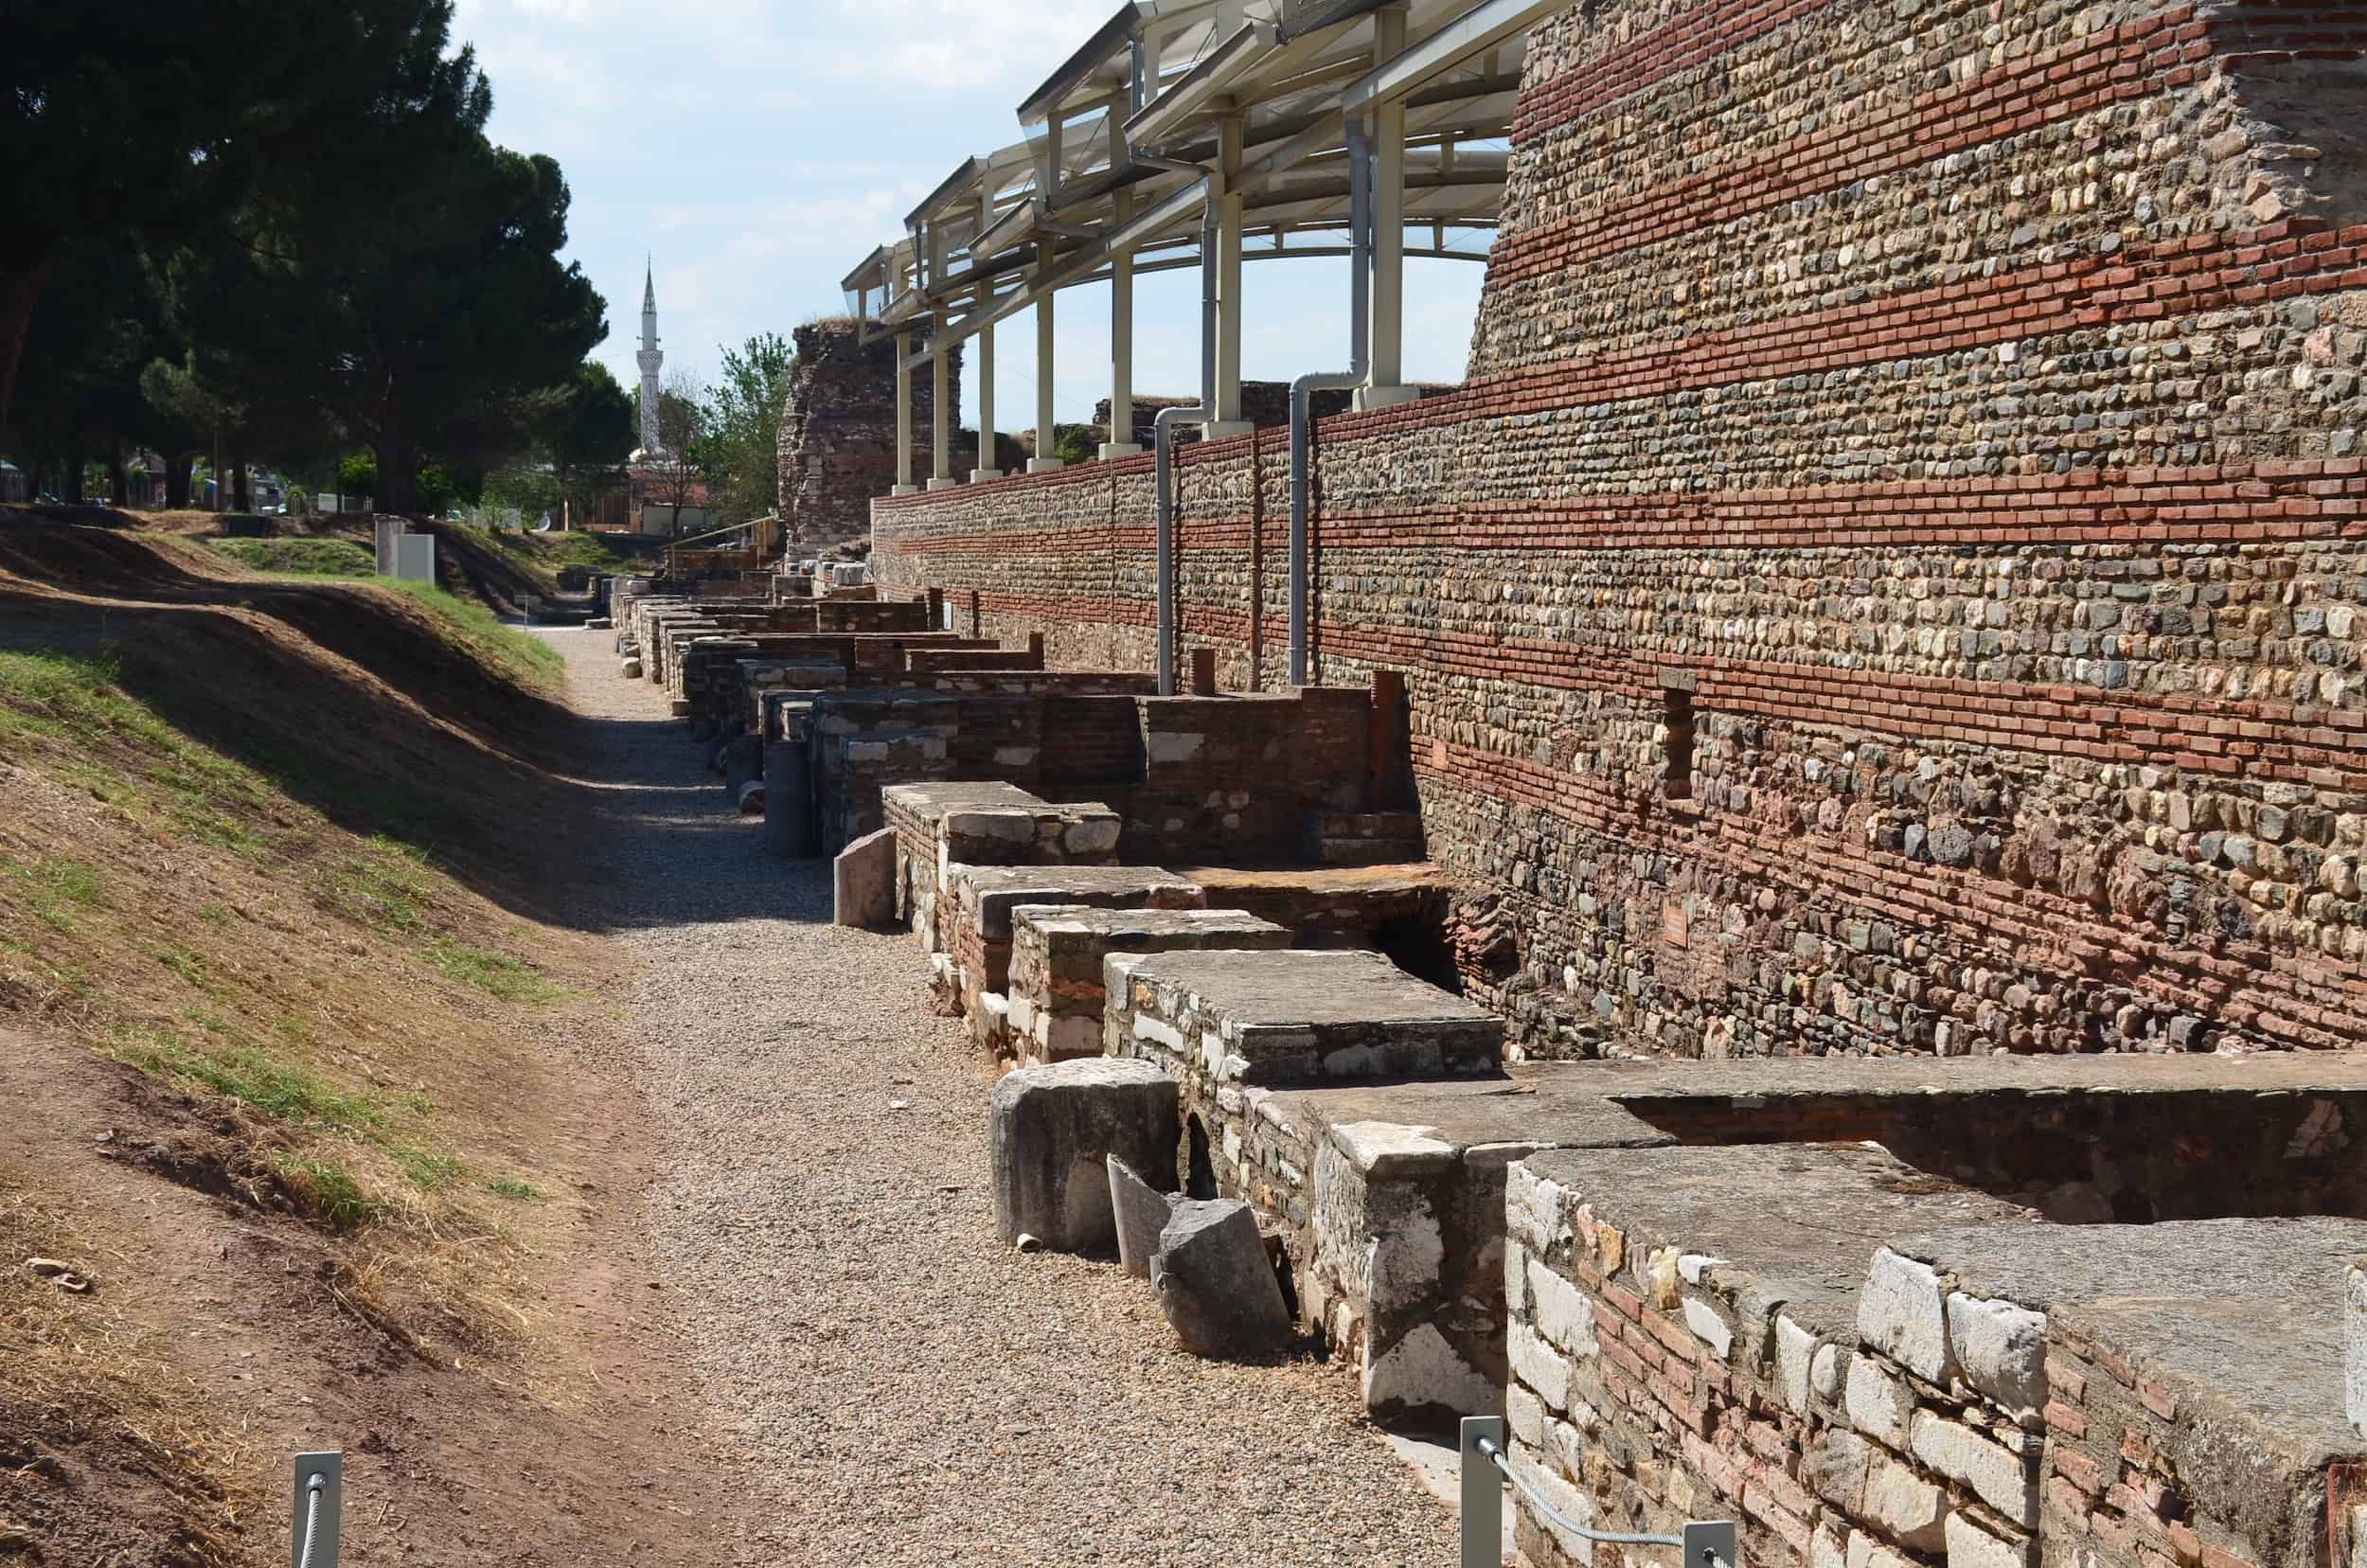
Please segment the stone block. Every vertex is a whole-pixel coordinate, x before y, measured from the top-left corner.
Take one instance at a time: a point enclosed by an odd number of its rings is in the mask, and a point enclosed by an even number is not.
[[[1857,1325],[1864,1345],[1891,1356],[1910,1370],[1933,1382],[1943,1384],[1955,1366],[1948,1330],[1942,1278],[1930,1265],[1897,1255],[1885,1246],[1877,1252],[1860,1294]]]
[[[1280,1349],[1290,1339],[1292,1325],[1266,1245],[1250,1206],[1236,1200],[1182,1201],[1175,1205],[1151,1261],[1150,1280],[1171,1326],[1186,1348],[1201,1356],[1228,1358],[1253,1357]]]
[[[1877,1358],[1861,1356],[1852,1360],[1845,1378],[1844,1408],[1854,1430],[1904,1452],[1911,1438],[1916,1399],[1904,1381],[1884,1369]]]
[[[1138,1171],[1172,1170],[1181,1138],[1176,1084],[1148,1063],[1094,1059],[1014,1071],[1002,1078],[992,1095],[990,1155],[998,1233],[1006,1244],[1028,1233],[1055,1250],[1086,1251],[1109,1247],[1117,1238],[1105,1159],[1114,1154]]]
[[[1951,1508],[1944,1489],[1903,1463],[1882,1455],[1875,1459],[1868,1471],[1859,1516],[1901,1544],[1916,1551],[1932,1552],[1943,1548],[1945,1522]]]
[[[1511,1370],[1521,1382],[1535,1392],[1547,1409],[1558,1413],[1569,1407],[1573,1370],[1570,1361],[1548,1345],[1531,1326],[1516,1321],[1508,1326],[1507,1351]]]
[[[1681,1300],[1682,1313],[1689,1330],[1718,1359],[1726,1359],[1732,1354],[1733,1329],[1710,1304],[1697,1297],[1687,1296]]]
[[[1983,1502],[2007,1519],[2029,1527],[2037,1523],[2037,1489],[2022,1458],[1963,1424],[1922,1409],[1913,1415],[1912,1445],[1914,1456],[1935,1471],[1966,1486]]]
[[[2003,1302],[1950,1292],[1946,1304],[1950,1343],[1966,1381],[2008,1411],[2022,1412],[2042,1409],[2048,1399],[2045,1367],[2046,1319],[2044,1314]]]
[[[1565,1354],[1583,1359],[1598,1354],[1594,1301],[1583,1289],[1542,1264],[1528,1272],[1526,1285],[1532,1299],[1532,1316],[1538,1331],[1547,1342]]]
[[[1811,1366],[1818,1345],[1815,1336],[1788,1316],[1778,1316],[1775,1327],[1775,1379],[1778,1394],[1788,1408],[1797,1415],[1806,1415],[1810,1408]]]
[[[1160,1246],[1160,1238],[1177,1201],[1172,1191],[1155,1186],[1119,1157],[1112,1155],[1106,1160],[1110,1194],[1122,1272],[1129,1276],[1149,1280],[1151,1260]],[[1170,1167],[1160,1172],[1170,1189],[1175,1178]]]
[[[1948,1568],[2033,1568],[2033,1541],[2020,1539],[2008,1541],[1976,1525],[1961,1512],[1949,1514],[1944,1528]]]
[[[1914,1559],[1885,1545],[1865,1530],[1852,1530],[1847,1542],[1845,1559],[1846,1568],[1920,1568]]]
[[[893,921],[895,911],[896,835],[892,829],[881,829],[850,842],[833,860],[834,923],[853,927],[880,927]]]
[[[1548,1417],[1538,1397],[1518,1382],[1507,1387],[1505,1400],[1508,1430],[1516,1441],[1534,1449],[1543,1445]]]
[[[2348,1421],[2360,1435],[2367,1436],[2367,1261],[2350,1266],[2345,1274],[2346,1402]]]

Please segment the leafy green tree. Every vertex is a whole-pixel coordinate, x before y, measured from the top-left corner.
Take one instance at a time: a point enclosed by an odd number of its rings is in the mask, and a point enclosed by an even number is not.
[[[0,438],[8,434],[16,383],[36,308],[54,285],[72,279],[80,247],[169,243],[211,223],[251,187],[276,153],[317,126],[315,112],[366,68],[367,18],[430,0],[354,0],[337,7],[298,0],[107,0],[106,4],[0,0],[0,210],[9,216],[0,225]]]
[[[558,498],[583,507],[596,490],[613,486],[633,444],[636,422],[634,402],[604,365],[590,360],[580,364],[564,390],[550,397],[534,425],[534,448],[549,465]]]
[[[709,497],[718,468],[718,439],[710,424],[703,394],[685,371],[676,370],[661,389],[658,424],[659,441],[664,456],[645,470],[644,499],[677,508],[701,505]],[[633,397],[635,429],[639,428],[640,397],[637,388]]]
[[[9,445],[28,469],[58,472],[62,495],[82,499],[87,463],[96,459],[111,471],[118,467],[121,450],[149,414],[137,387],[139,371],[159,339],[159,318],[138,254],[120,241],[86,238],[64,248],[59,275],[46,290],[43,310],[28,321],[22,348],[19,416]]]
[[[793,347],[776,333],[767,332],[750,336],[739,349],[724,349],[719,381],[706,391],[703,423],[708,435],[714,475],[712,504],[717,525],[736,524],[765,514],[778,515],[780,507],[777,462],[778,424],[796,362]]]
[[[190,474],[194,457],[218,443],[222,426],[234,417],[222,399],[203,384],[186,360],[178,364],[162,358],[151,361],[140,373],[138,384],[144,401],[153,413],[151,441],[167,460],[167,505],[177,509],[191,504]]]
[[[491,92],[466,46],[448,55],[450,0],[367,0],[383,58],[336,116],[335,131],[276,165],[271,184],[237,216],[227,236],[188,249],[176,271],[183,324],[196,339],[202,376],[229,394],[294,399],[325,409],[378,455],[380,507],[404,512],[419,506],[422,461],[438,461],[458,485],[525,445],[534,417],[606,331],[603,301],[576,266],[557,260],[566,240],[567,187],[554,160],[496,148],[483,135]]]

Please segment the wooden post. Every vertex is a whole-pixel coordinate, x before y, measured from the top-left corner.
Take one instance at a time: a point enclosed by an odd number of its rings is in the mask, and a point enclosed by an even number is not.
[[[1032,668],[1043,668],[1044,648],[1044,637],[1041,632],[1033,632],[1028,634],[1027,650]]]
[[[1409,766],[1408,739],[1401,720],[1405,707],[1405,676],[1400,670],[1378,669],[1373,673],[1368,746],[1368,800],[1371,811],[1396,810],[1402,805],[1398,784],[1400,757],[1405,757]]]
[[[970,635],[973,640],[982,637],[982,600],[980,592],[974,589],[969,591],[970,627]]]
[[[1217,694],[1216,649],[1201,646],[1191,650],[1190,694],[1197,696],[1213,696]]]

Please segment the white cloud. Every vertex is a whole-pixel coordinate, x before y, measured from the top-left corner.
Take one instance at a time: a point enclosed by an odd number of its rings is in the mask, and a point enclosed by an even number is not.
[[[1107,0],[840,0],[841,12],[856,25],[858,53],[841,53],[833,63],[842,74],[879,74],[905,88],[1031,88],[1044,78],[1117,9]],[[1016,122],[1006,119],[1007,131],[979,146],[1001,146],[1017,139]]]
[[[629,383],[645,258],[653,258],[668,367],[711,377],[718,348],[839,309],[838,278],[873,245],[901,231],[901,215],[962,157],[1019,139],[1014,105],[1111,14],[1112,0],[460,0],[454,38],[472,42],[496,91],[492,135],[507,146],[557,155],[574,191],[569,252],[608,297],[612,334],[596,354]],[[1254,378],[1280,380],[1345,359],[1345,264],[1334,258],[1252,263],[1244,369]],[[1137,285],[1136,387],[1145,394],[1189,394],[1198,387],[1198,274],[1188,269],[1142,276]],[[1481,269],[1468,263],[1408,262],[1407,374],[1448,381],[1461,376]],[[1108,388],[1108,291],[1083,287],[1060,296],[1055,379],[1058,418],[1081,421]],[[1032,321],[1023,312],[998,334],[997,422],[1017,429],[1034,422]],[[964,415],[975,420],[975,383],[965,386]]]

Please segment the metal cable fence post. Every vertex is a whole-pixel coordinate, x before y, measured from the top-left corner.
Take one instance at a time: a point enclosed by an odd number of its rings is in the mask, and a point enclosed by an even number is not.
[[[1733,1521],[1688,1522],[1678,1535],[1599,1531],[1570,1518],[1552,1506],[1530,1480],[1513,1469],[1504,1447],[1504,1422],[1497,1417],[1466,1417],[1463,1422],[1461,1445],[1461,1494],[1465,1511],[1461,1546],[1461,1568],[1495,1568],[1502,1562],[1500,1474],[1517,1489],[1544,1523],[1570,1535],[1594,1543],[1679,1547],[1679,1568],[1740,1568],[1737,1527]],[[1474,1509],[1486,1513],[1489,1526],[1484,1539],[1474,1525]]]
[[[339,1558],[342,1513],[342,1452],[333,1451],[294,1456],[289,1568],[335,1568]]]
[[[1503,1558],[1503,1481],[1479,1446],[1485,1440],[1501,1446],[1505,1434],[1505,1419],[1498,1417],[1466,1417],[1461,1421],[1460,1449],[1460,1568],[1501,1568]]]

